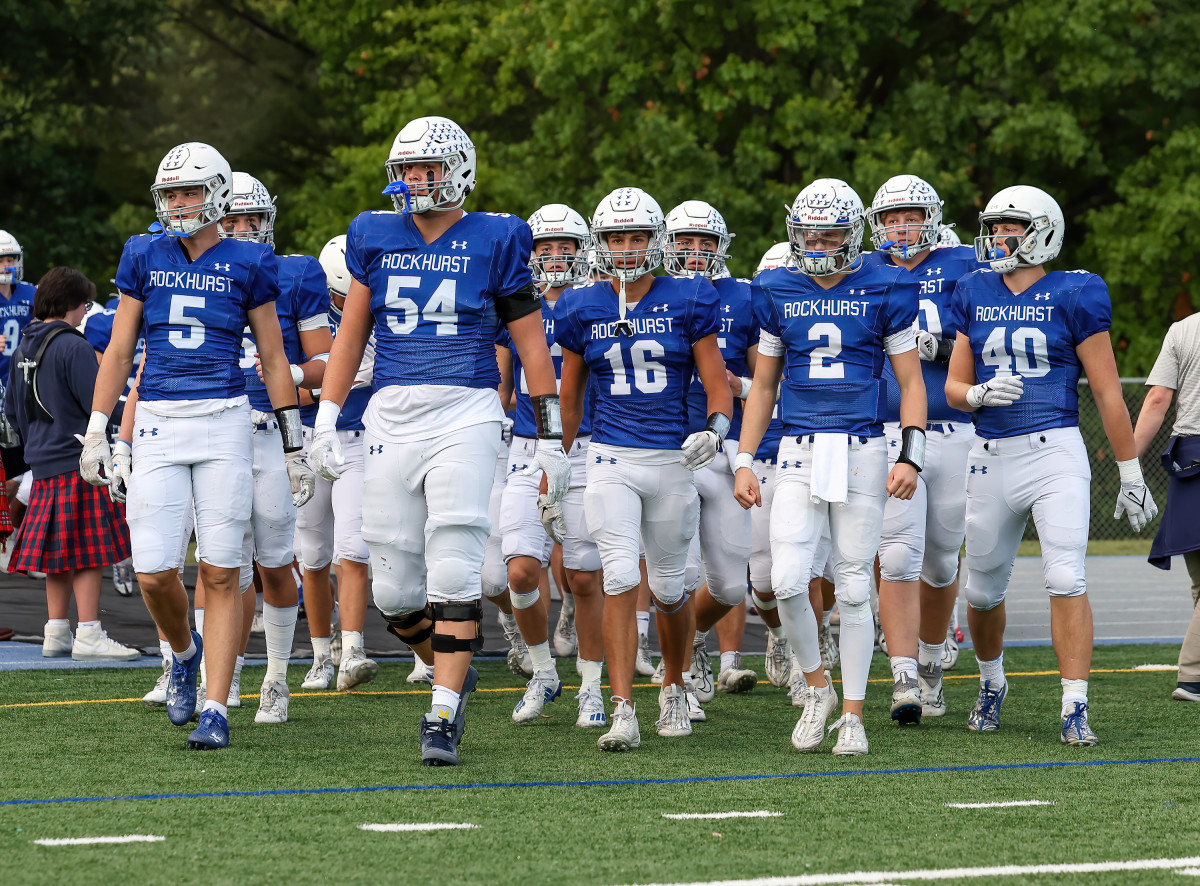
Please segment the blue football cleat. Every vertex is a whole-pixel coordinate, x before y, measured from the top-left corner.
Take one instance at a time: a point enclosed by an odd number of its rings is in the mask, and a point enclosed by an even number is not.
[[[1077,747],[1090,747],[1098,744],[1098,738],[1089,725],[1087,715],[1088,707],[1086,703],[1075,702],[1073,711],[1062,716],[1061,741],[1066,744]]]
[[[171,669],[167,688],[167,708],[168,716],[172,724],[179,726],[185,725],[192,717],[196,708],[197,686],[203,650],[202,637],[196,632],[192,630],[191,635],[196,648],[196,654],[189,660],[184,662],[173,656]]]
[[[215,710],[209,709],[201,712],[198,725],[188,737],[187,744],[188,749],[207,750],[229,747],[229,732],[227,719]]]
[[[1007,694],[1008,688],[1006,681],[999,690],[992,689],[991,681],[985,681],[981,687],[975,705],[968,718],[968,729],[975,731],[995,731],[999,729],[999,717],[1001,705]]]
[[[427,714],[420,719],[419,730],[422,764],[426,766],[456,766],[459,762],[457,750],[461,735],[453,723],[444,718],[431,719]]]

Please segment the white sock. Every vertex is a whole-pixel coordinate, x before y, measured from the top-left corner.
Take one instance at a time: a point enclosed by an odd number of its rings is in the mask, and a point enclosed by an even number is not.
[[[821,658],[815,618],[806,594],[801,593],[785,599],[777,598],[780,618],[797,659],[804,673],[821,670]]]
[[[776,641],[785,640],[786,636],[783,626],[781,625],[773,627],[769,626],[767,628],[769,633]]]
[[[831,623],[832,607],[828,610],[824,610],[822,616],[822,627],[826,628],[830,627]]]
[[[694,643],[702,646],[706,645],[709,633],[708,631],[704,631],[696,630],[694,636]]]
[[[160,653],[164,661],[169,661],[173,654],[169,642],[160,639],[159,643]]]
[[[990,682],[993,688],[998,689],[1006,684],[1006,680],[1003,668],[1003,652],[995,660],[986,661],[976,658],[980,671],[981,686],[984,682]]]
[[[263,682],[286,682],[286,673],[294,636],[298,609],[297,605],[278,607],[264,602],[263,614],[267,652],[267,672]]]
[[[844,700],[864,700],[875,639],[875,627],[868,608],[864,620],[853,622],[848,621],[848,606],[841,606],[842,615],[839,638],[843,695]]]
[[[928,644],[919,640],[918,663],[924,667],[933,664],[940,664],[945,648],[945,643],[935,644]]]
[[[180,661],[189,661],[196,655],[198,650],[193,638],[189,637],[189,645],[187,649],[181,653],[176,653],[172,651],[173,656]]]
[[[502,609],[498,613],[498,617],[501,624],[504,628],[510,631],[517,629],[515,618],[511,613],[505,613]]]
[[[649,623],[650,616],[648,611],[637,611],[636,615],[637,631],[639,638],[644,637],[648,637]]]
[[[601,680],[602,668],[602,662],[579,659],[579,669],[581,673],[581,682],[585,685],[592,685],[599,684]]]
[[[101,626],[99,620],[95,620],[93,621],[80,621],[77,625],[77,630],[86,628],[89,629],[97,629]]]
[[[1062,715],[1066,715],[1074,712],[1074,703],[1087,704],[1087,696],[1088,680],[1074,680],[1063,678],[1060,681],[1063,693],[1062,698]]]
[[[549,641],[528,646],[531,661],[535,672],[556,672],[549,646]]]
[[[203,636],[204,630],[205,611],[202,607],[195,610],[195,616],[196,632]]]
[[[311,637],[311,643],[315,657],[319,660],[331,658],[331,637]]]
[[[238,655],[235,660],[235,665],[233,675],[234,682],[238,681],[245,662],[245,655]]]
[[[910,657],[902,657],[898,656],[889,658],[894,681],[899,681],[903,676],[915,682],[917,677],[917,660]]]
[[[224,718],[228,718],[228,710],[226,705],[212,699],[206,699],[202,709],[202,711],[214,710]]]
[[[720,670],[723,672],[734,667],[738,653],[734,651],[727,652],[723,651],[720,655]]]
[[[65,627],[69,628],[69,619],[49,619],[47,623],[48,626],[57,627]]]
[[[454,720],[461,697],[460,693],[439,685],[433,685],[432,690],[432,703],[431,714],[433,718],[443,718],[450,721]]]
[[[360,631],[341,630],[343,650],[347,650],[351,648],[356,648],[361,650],[363,647],[363,633]]]

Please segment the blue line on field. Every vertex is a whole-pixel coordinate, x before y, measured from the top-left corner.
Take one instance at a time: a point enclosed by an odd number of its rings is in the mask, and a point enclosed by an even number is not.
[[[247,797],[262,797],[473,789],[558,787],[587,787],[684,784],[751,781],[779,779],[914,774],[961,773],[1069,767],[1107,766],[1172,763],[1200,763],[1200,757],[1179,757],[1124,760],[1092,760],[888,769],[884,770],[847,770],[841,771],[686,777],[665,779],[622,779],[612,780],[509,782],[435,785],[370,786],[189,793],[147,794],[139,795],[14,799],[0,801],[0,807],[70,803]]]

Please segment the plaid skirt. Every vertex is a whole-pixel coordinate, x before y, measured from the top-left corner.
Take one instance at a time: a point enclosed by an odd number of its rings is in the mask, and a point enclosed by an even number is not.
[[[35,571],[50,574],[110,565],[130,557],[130,537],[124,518],[104,488],[92,486],[84,481],[77,471],[71,471],[46,479],[33,481],[29,504],[15,538],[15,549],[9,564],[9,571],[23,573]]]

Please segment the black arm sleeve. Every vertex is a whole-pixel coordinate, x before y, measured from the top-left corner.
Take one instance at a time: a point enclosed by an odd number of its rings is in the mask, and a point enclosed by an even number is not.
[[[535,284],[531,281],[527,286],[505,297],[494,300],[498,318],[506,325],[536,311],[540,311],[541,305],[541,300]]]

